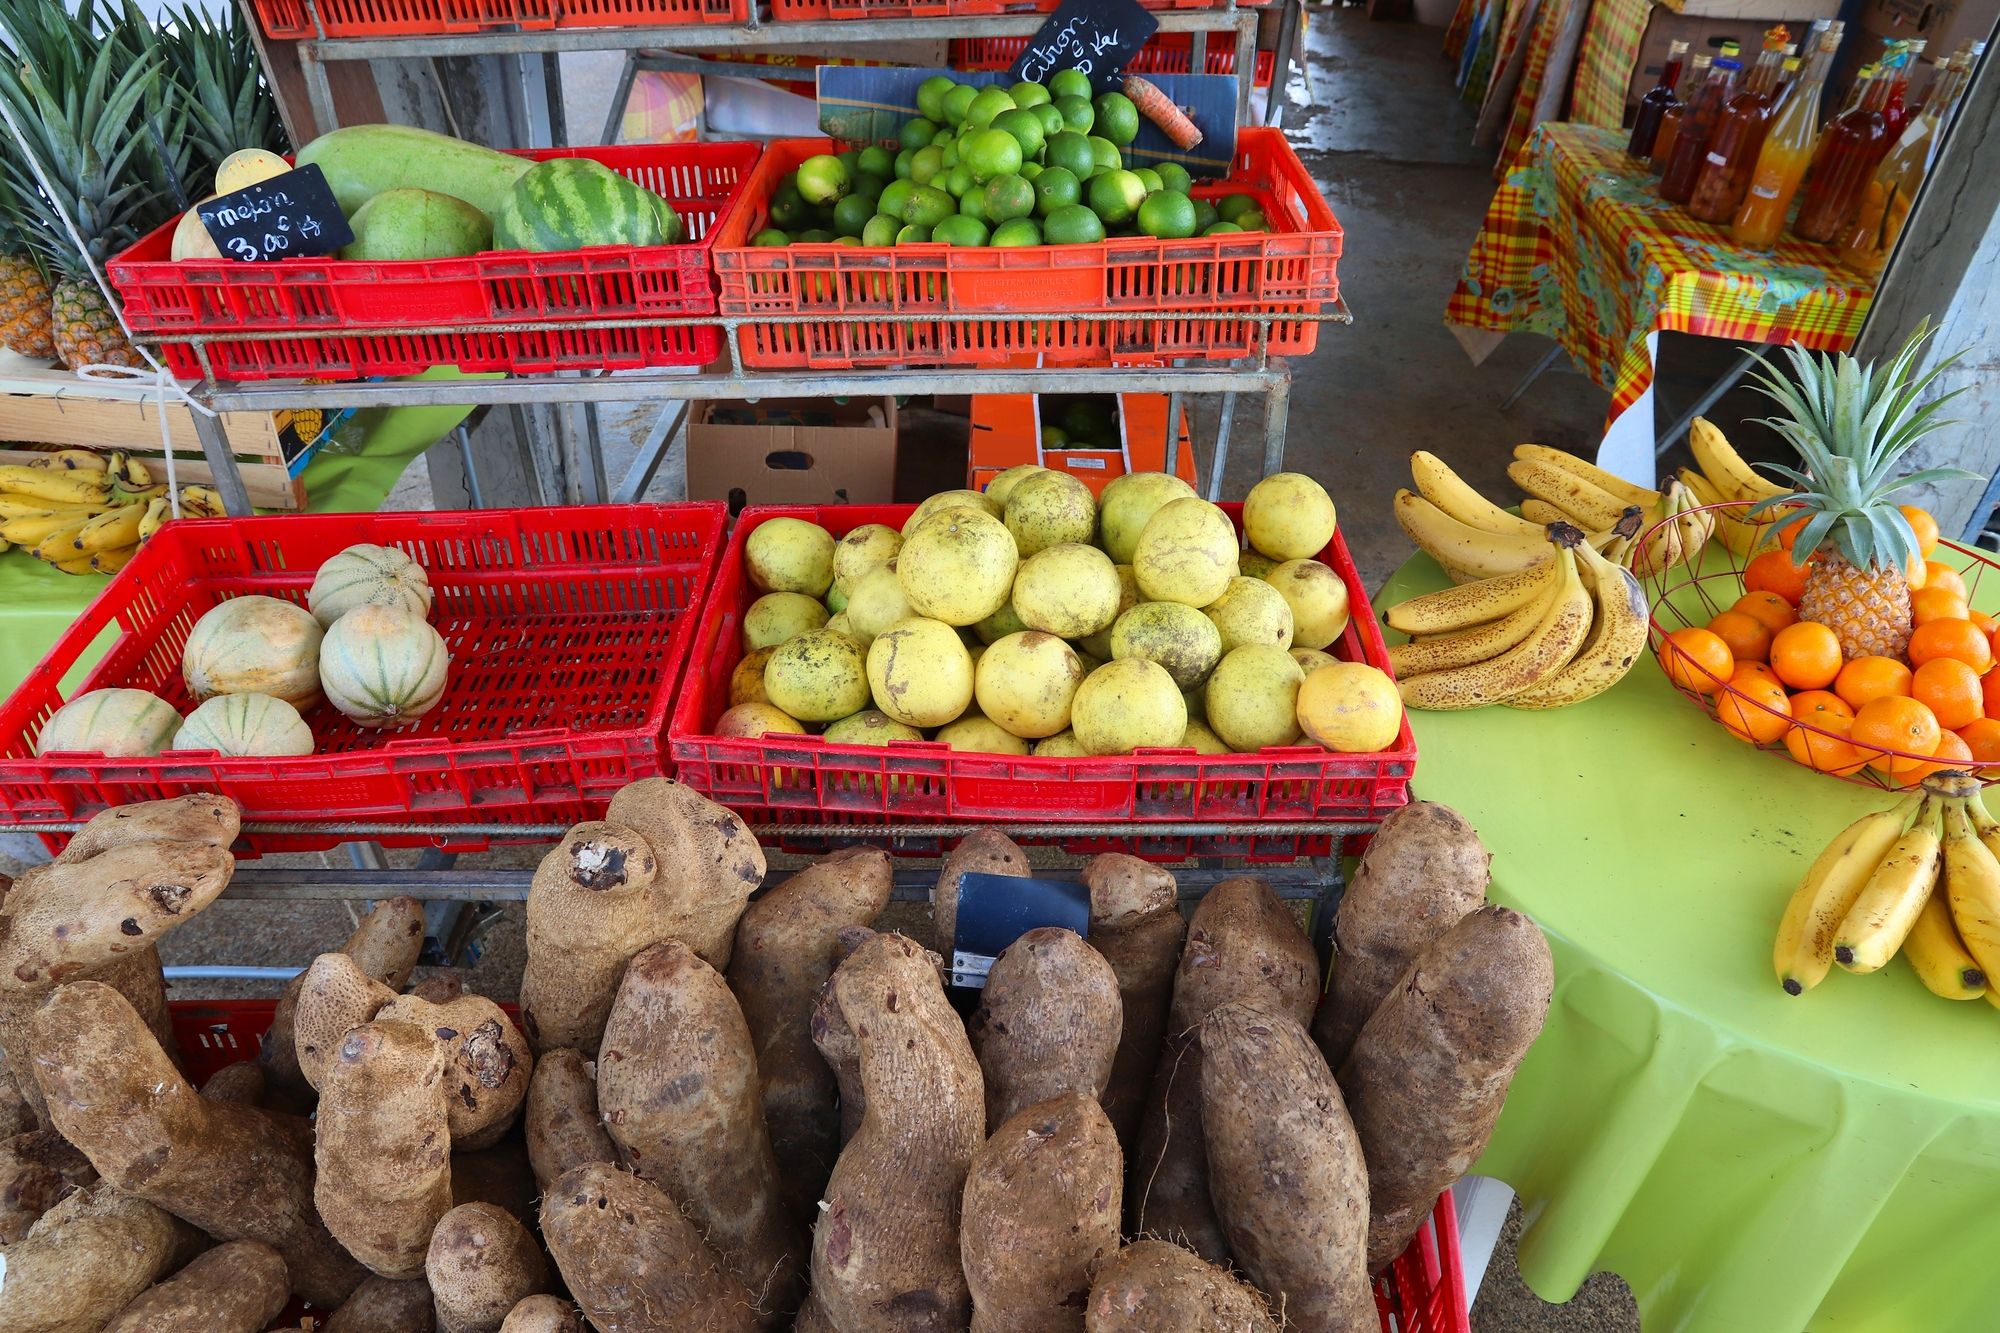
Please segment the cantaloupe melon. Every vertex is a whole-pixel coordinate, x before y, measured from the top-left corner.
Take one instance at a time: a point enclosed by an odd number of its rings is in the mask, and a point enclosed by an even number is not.
[[[329,701],[359,727],[394,728],[411,724],[437,705],[445,688],[450,657],[443,637],[423,619],[395,606],[365,605],[346,613],[327,631],[320,655],[319,675]]]
[[[218,696],[199,705],[187,718],[167,749],[215,752],[227,757],[274,757],[311,755],[315,746],[311,731],[292,704],[264,694],[244,693]]]
[[[37,740],[37,754],[64,753],[98,753],[110,757],[139,757],[159,754],[181,725],[181,717],[168,702],[147,691],[129,688],[109,688],[87,692],[68,701],[45,724]]]
[[[420,618],[427,618],[434,602],[426,571],[404,552],[394,548],[365,543],[350,546],[322,563],[308,594],[307,605],[322,627],[331,627],[342,615],[361,605],[385,605],[403,609]]]
[[[183,673],[189,692],[197,702],[225,694],[260,693],[285,700],[304,713],[320,700],[318,664],[323,630],[304,607],[267,596],[249,595],[224,601],[204,614],[194,625],[183,653]]]

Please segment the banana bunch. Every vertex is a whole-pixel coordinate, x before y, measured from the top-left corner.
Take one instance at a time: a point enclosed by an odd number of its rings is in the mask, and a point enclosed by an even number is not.
[[[1786,993],[1798,995],[1820,983],[1835,962],[1856,974],[1878,970],[1900,951],[1926,988],[1945,999],[1985,999],[2000,1008],[2000,828],[1982,803],[1977,781],[1963,773],[1938,773],[1924,779],[1921,792],[1853,823],[1822,851],[1791,898],[1780,924],[1774,950],[1774,968]]]
[[[1625,553],[1624,562],[1642,577],[1651,577],[1696,558],[1715,530],[1711,515],[1695,512],[1704,502],[1678,480],[1671,479],[1659,490],[1636,485],[1566,451],[1530,444],[1517,445],[1507,474],[1527,495],[1521,507],[1523,517],[1540,522],[1568,521],[1589,531],[1609,526],[1635,505],[1641,512],[1640,539]]]
[[[1525,506],[1519,516],[1488,500],[1436,456],[1420,450],[1411,456],[1414,490],[1399,490],[1393,503],[1397,522],[1412,542],[1438,562],[1455,583],[1465,584],[1524,571],[1551,558],[1547,526],[1558,522],[1581,529],[1590,545],[1622,560],[1632,537],[1640,530],[1637,514],[1628,523],[1624,509],[1597,527],[1545,507],[1546,513]]]
[[[69,574],[114,573],[126,564],[141,542],[150,537],[173,513],[167,484],[155,481],[145,462],[120,450],[103,455],[84,449],[63,449],[46,454],[25,465],[0,466],[0,552],[15,546]],[[221,498],[211,487],[189,486],[180,490],[181,513],[196,516],[222,516]]]
[[[1790,494],[1789,490],[1756,474],[1717,427],[1704,418],[1697,417],[1689,429],[1689,443],[1698,467],[1679,469],[1677,479],[1697,496],[1700,505],[1747,504]],[[1741,508],[1729,514],[1714,514],[1716,535],[1733,554],[1745,560],[1776,539],[1778,525],[1785,516],[1774,508],[1750,518]]]
[[[1637,577],[1600,551],[1573,525],[1557,522],[1542,532],[1542,557],[1522,569],[1412,598],[1387,609],[1388,626],[1413,637],[1388,649],[1405,706],[1430,710],[1458,710],[1498,703],[1537,710],[1561,707],[1599,695],[1622,678],[1645,649],[1649,608]],[[1637,519],[1629,514],[1621,522],[1627,540]]]

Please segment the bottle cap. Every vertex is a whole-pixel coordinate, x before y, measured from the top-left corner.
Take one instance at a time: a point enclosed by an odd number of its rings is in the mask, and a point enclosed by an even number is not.
[[[1670,44],[1669,59],[1684,57],[1689,49],[1689,42],[1685,40],[1672,40]]]
[[[1741,62],[1726,55],[1715,60],[1712,65],[1713,69],[1741,70]]]
[[[1784,49],[1790,38],[1790,33],[1788,29],[1783,23],[1779,23],[1766,31],[1763,37],[1762,46],[1763,51],[1780,51]]]

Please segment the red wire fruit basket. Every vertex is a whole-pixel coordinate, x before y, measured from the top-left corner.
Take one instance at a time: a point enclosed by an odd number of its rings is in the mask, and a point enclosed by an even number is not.
[[[1778,547],[1768,538],[1747,556],[1732,551],[1717,533],[1697,560],[1660,573],[1648,580],[1652,606],[1649,638],[1657,661],[1672,686],[1735,737],[1824,775],[1860,785],[1889,789],[1913,788],[1929,772],[1971,767],[1964,758],[1947,758],[1874,743],[1858,744],[1842,729],[1847,719],[1822,713],[1795,716],[1788,703],[1778,708],[1772,695],[1718,681],[1696,657],[1667,636],[1682,629],[1703,628],[1745,595],[1744,573],[1751,557]],[[1969,607],[1977,609],[1983,580],[1992,570],[1996,588],[1986,590],[1988,602],[2000,597],[2000,562],[1991,553],[1941,540],[1934,555],[1961,569]],[[1704,506],[1694,512],[1714,513],[1717,524],[1748,521],[1748,501]],[[1975,776],[1988,785],[2000,780],[2000,765],[1975,768]],[[1767,521],[1762,526],[1775,535],[1778,525]]]
[[[723,534],[725,507],[706,503],[430,513],[350,514],[171,522],[158,531],[82,613],[0,710],[0,822],[22,825],[72,821],[109,807],[197,792],[229,795],[254,820],[294,823],[373,821],[418,824],[480,823],[496,826],[481,836],[391,836],[383,843],[475,849],[504,838],[504,824],[595,819],[623,784],[668,771],[664,730]],[[64,700],[93,688],[132,687],[154,691],[184,714],[191,706],[181,674],[182,647],[199,616],[226,598],[255,593],[302,604],[320,563],[361,541],[401,548],[426,570],[436,599],[431,619],[450,649],[452,664],[443,700],[414,726],[391,733],[357,728],[325,703],[307,713],[317,752],[298,758],[223,758],[207,752],[172,752],[149,758],[109,758],[96,754],[35,755],[35,737]],[[330,848],[340,836],[246,834],[240,845],[251,853]],[[64,682],[96,640],[108,632],[116,636],[95,668],[74,688]]]

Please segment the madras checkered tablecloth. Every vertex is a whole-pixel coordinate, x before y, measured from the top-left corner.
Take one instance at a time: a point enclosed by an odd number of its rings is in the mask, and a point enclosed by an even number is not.
[[[1463,328],[1540,333],[1559,342],[1579,368],[1612,394],[1609,424],[1648,390],[1654,374],[1648,335],[1666,330],[1746,342],[1838,350],[1852,346],[1872,298],[1874,281],[1839,266],[1834,249],[1785,237],[1771,253],[1748,252],[1731,244],[1726,228],[1695,221],[1684,209],[1659,200],[1647,168],[1625,157],[1625,133],[1566,122],[1539,125],[1497,191],[1446,308],[1446,324]]]

